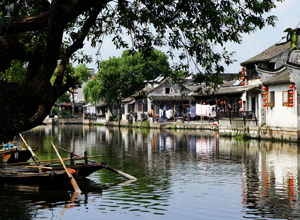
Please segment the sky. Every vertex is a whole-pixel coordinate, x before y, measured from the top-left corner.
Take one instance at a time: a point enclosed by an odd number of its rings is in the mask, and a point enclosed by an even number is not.
[[[243,35],[243,40],[241,44],[236,44],[230,43],[223,45],[230,51],[235,51],[234,59],[237,61],[229,66],[225,66],[225,73],[238,73],[241,69],[240,63],[241,63],[258,54],[264,50],[277,43],[285,36],[284,30],[289,27],[294,28],[297,26],[300,21],[300,0],[286,0],[282,3],[277,3],[277,8],[272,10],[270,14],[276,15],[278,19],[275,27],[269,26],[265,26],[262,30],[258,30],[250,35]],[[96,56],[98,48],[92,48],[88,46],[87,42],[83,48],[86,53],[91,54],[94,59],[98,57],[98,59],[103,60],[108,60],[111,56],[120,57],[123,51],[124,50],[117,50],[111,41],[111,36],[106,36],[102,45],[100,49],[100,55]],[[87,65],[88,68],[93,68],[97,70],[95,62]],[[168,60],[172,64],[173,60]],[[157,48],[158,49],[164,51],[163,49]]]

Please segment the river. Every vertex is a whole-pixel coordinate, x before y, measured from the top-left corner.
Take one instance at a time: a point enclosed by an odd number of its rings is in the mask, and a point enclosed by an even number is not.
[[[39,190],[28,188],[7,187],[1,186],[0,191],[0,199],[1,219],[142,219],[300,219],[300,212],[298,199],[299,183],[299,147],[293,143],[276,143],[253,140],[245,141],[220,137],[215,133],[205,131],[187,130],[146,130],[122,128],[110,128],[97,126],[67,125],[56,125],[39,127],[23,133],[26,141],[31,147],[36,149],[36,153],[40,160],[49,159],[58,159],[50,144],[51,139],[57,147],[61,147],[80,155],[87,151],[89,155],[102,155],[95,159],[100,162],[107,162],[108,165],[137,177],[138,181],[130,181],[107,170],[103,169],[92,174],[86,179],[77,182],[83,193],[76,196],[71,185],[52,189],[43,189]],[[68,157],[67,153],[60,152],[62,157]],[[16,140],[21,143],[20,138]]]

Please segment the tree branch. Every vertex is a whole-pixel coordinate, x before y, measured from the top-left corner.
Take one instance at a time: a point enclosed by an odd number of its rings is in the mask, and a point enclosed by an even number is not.
[[[44,12],[36,16],[32,16],[22,17],[12,18],[10,25],[9,24],[9,21],[10,20],[6,19],[4,21],[4,27],[5,27],[9,26],[8,31],[7,33],[10,34],[17,33],[26,32],[30,31],[43,29],[48,27],[48,25],[50,17],[50,12],[48,11],[49,12]]]

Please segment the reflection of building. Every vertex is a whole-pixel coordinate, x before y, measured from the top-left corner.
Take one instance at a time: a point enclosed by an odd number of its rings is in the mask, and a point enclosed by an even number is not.
[[[286,144],[267,143],[268,145],[262,145],[256,148],[245,148],[243,163],[243,178],[244,186],[242,203],[245,205],[245,213],[251,215],[251,210],[255,210],[256,215],[273,218],[282,218],[287,219],[292,217],[294,213],[300,211],[296,209],[296,203],[298,196],[298,168],[299,166],[297,157],[298,153],[298,148],[293,148]]]

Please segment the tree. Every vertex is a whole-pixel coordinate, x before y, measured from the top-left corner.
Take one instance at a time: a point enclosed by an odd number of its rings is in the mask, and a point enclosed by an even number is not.
[[[82,86],[83,82],[87,82],[90,76],[92,76],[90,72],[87,68],[85,64],[80,64],[75,68],[71,65],[73,64],[69,64],[66,66],[66,70],[65,70],[68,75],[74,78],[75,77],[79,78],[78,79],[74,85],[74,86],[69,89],[67,94],[67,92],[66,92],[57,99],[57,101],[58,103],[63,102],[67,102],[67,103],[71,102],[70,95],[71,93],[72,99],[72,115],[74,115],[75,103],[75,98],[74,96],[76,88]],[[57,67],[53,74],[51,80],[50,80],[52,85],[54,84],[57,76],[58,70],[58,68]],[[67,79],[68,78],[64,78],[64,83]]]
[[[11,66],[12,60],[19,60],[26,64],[26,77],[25,82],[13,82],[6,80],[0,80],[0,139],[5,141],[13,138],[17,133],[34,127],[41,124],[55,102],[57,98],[74,86],[79,77],[71,77],[66,70],[66,66],[72,61],[91,62],[90,57],[83,53],[78,53],[83,46],[84,41],[89,38],[92,47],[102,40],[103,35],[111,35],[113,43],[119,48],[129,48],[132,52],[141,51],[144,57],[149,56],[154,47],[168,46],[167,56],[174,57],[178,49],[183,52],[178,56],[182,59],[194,57],[195,61],[200,68],[201,74],[220,73],[223,69],[220,65],[220,61],[224,60],[228,65],[232,62],[230,54],[226,50],[219,52],[213,51],[214,45],[221,44],[229,41],[241,43],[241,33],[250,33],[267,25],[274,25],[276,17],[264,15],[275,7],[275,2],[282,0],[263,0],[259,1],[247,0],[242,1],[234,0],[180,0],[176,1],[166,0],[120,0],[116,1],[106,0],[23,0],[3,0],[4,6],[14,3],[15,9],[11,16],[6,10],[1,12],[2,22],[0,32],[0,72],[5,73]],[[52,86],[50,80],[58,63],[59,67],[55,82]],[[127,42],[124,40],[128,35],[131,39]],[[64,77],[68,79],[64,82]],[[10,7],[2,7],[6,9]]]
[[[92,103],[97,103],[100,99],[106,102],[109,109],[115,104],[120,103],[122,96],[122,87],[124,90],[124,85],[126,80],[123,76],[119,70],[120,68],[120,58],[113,57],[106,61],[101,62],[101,69],[97,75],[97,79],[93,79],[92,81],[88,82],[83,91],[84,97],[86,102],[90,99]]]
[[[127,50],[122,53],[120,58],[113,57],[108,60],[101,62],[100,69],[97,75],[97,78],[86,85],[83,91],[86,103],[89,99],[94,103],[98,102],[100,99],[106,102],[109,108],[116,104],[118,107],[122,99],[132,95],[144,87],[143,80],[151,80],[161,75],[169,75],[170,69],[167,56],[162,52],[155,49],[151,55],[144,59],[141,53],[136,53],[133,55]]]

